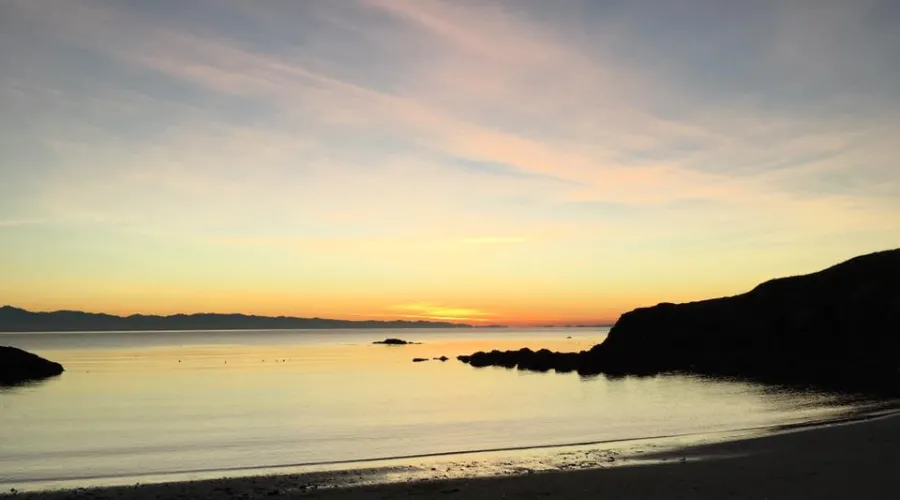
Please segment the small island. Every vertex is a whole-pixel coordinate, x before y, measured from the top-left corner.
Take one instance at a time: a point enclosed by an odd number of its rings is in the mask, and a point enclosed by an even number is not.
[[[397,338],[386,338],[385,340],[372,342],[374,344],[391,345],[410,345],[419,344],[421,343],[409,341]]]
[[[64,370],[62,365],[48,360],[32,353],[14,347],[0,346],[0,386],[10,386],[60,375]]]

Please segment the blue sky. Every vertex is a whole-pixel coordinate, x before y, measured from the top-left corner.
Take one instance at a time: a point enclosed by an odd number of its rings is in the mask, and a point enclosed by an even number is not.
[[[402,0],[312,1],[2,1],[0,5],[0,151],[0,301],[42,309],[74,307],[117,312],[214,310],[377,317],[451,309],[485,320],[613,319],[620,311],[646,303],[738,292],[774,275],[811,271],[855,254],[896,246],[900,240],[900,86],[900,6],[894,1],[424,1]]]

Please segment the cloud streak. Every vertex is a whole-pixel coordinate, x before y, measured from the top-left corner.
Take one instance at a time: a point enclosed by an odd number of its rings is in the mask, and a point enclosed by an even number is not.
[[[555,283],[554,272],[573,287],[585,274],[598,282],[617,273],[593,260],[626,261],[639,250],[676,268],[690,267],[671,255],[723,251],[769,261],[794,262],[797,254],[763,258],[770,250],[796,246],[795,252],[826,246],[833,256],[896,241],[900,207],[900,180],[895,165],[900,96],[883,83],[900,77],[892,59],[900,44],[888,21],[898,14],[885,2],[846,3],[766,2],[710,9],[690,0],[677,9],[642,0],[618,6],[571,0],[555,2],[364,0],[321,3],[217,2],[214,10],[174,12],[167,5],[127,5],[88,0],[34,2],[15,0],[3,4],[2,65],[19,70],[0,73],[0,99],[23,120],[0,129],[6,159],[0,159],[3,228],[20,221],[45,220],[77,228],[82,221],[117,228],[125,225],[199,246],[287,259],[300,253],[312,263],[343,254],[342,265],[359,273],[361,286],[375,287],[388,268],[423,274],[436,287],[451,274],[427,268],[428,258],[468,279],[513,279],[517,270],[544,285]]]

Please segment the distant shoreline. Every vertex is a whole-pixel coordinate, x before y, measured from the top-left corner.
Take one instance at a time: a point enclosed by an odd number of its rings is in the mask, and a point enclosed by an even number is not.
[[[344,320],[313,317],[309,318],[282,316],[263,316],[240,314],[206,313],[164,315],[149,315],[137,314],[125,316],[77,311],[34,312],[11,306],[1,306],[0,311],[0,332],[15,333],[48,332],[175,331],[230,331],[253,330],[286,330],[305,329],[314,330],[337,329],[398,329],[421,328],[475,328],[470,324],[416,320]]]
[[[198,332],[220,333],[233,332],[268,332],[307,331],[312,332],[334,330],[389,330],[394,327],[374,327],[364,328],[352,327],[304,328],[235,328],[183,329],[139,330],[133,329],[111,330],[30,330],[26,331],[14,330],[4,330],[0,327],[0,338],[5,335],[52,334],[62,333],[66,334],[119,333],[175,333]],[[461,326],[457,328],[450,327],[415,326],[404,328],[408,330],[423,329],[452,330],[456,329],[465,330],[532,330],[537,331],[550,329],[549,327],[535,326],[513,326],[501,327]],[[596,328],[610,328],[609,324],[592,327],[557,326],[552,328],[563,330],[570,330]]]

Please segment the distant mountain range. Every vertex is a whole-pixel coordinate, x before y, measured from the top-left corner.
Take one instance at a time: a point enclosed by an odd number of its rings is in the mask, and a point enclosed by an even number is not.
[[[357,321],[317,318],[306,318],[279,316],[273,317],[238,314],[201,313],[195,314],[178,314],[167,316],[137,314],[124,316],[76,311],[34,312],[11,306],[2,306],[0,310],[0,332],[71,331],[123,331],[210,330],[275,329],[315,329],[362,328],[471,328],[471,325],[442,322],[395,320],[391,321],[362,320]]]

